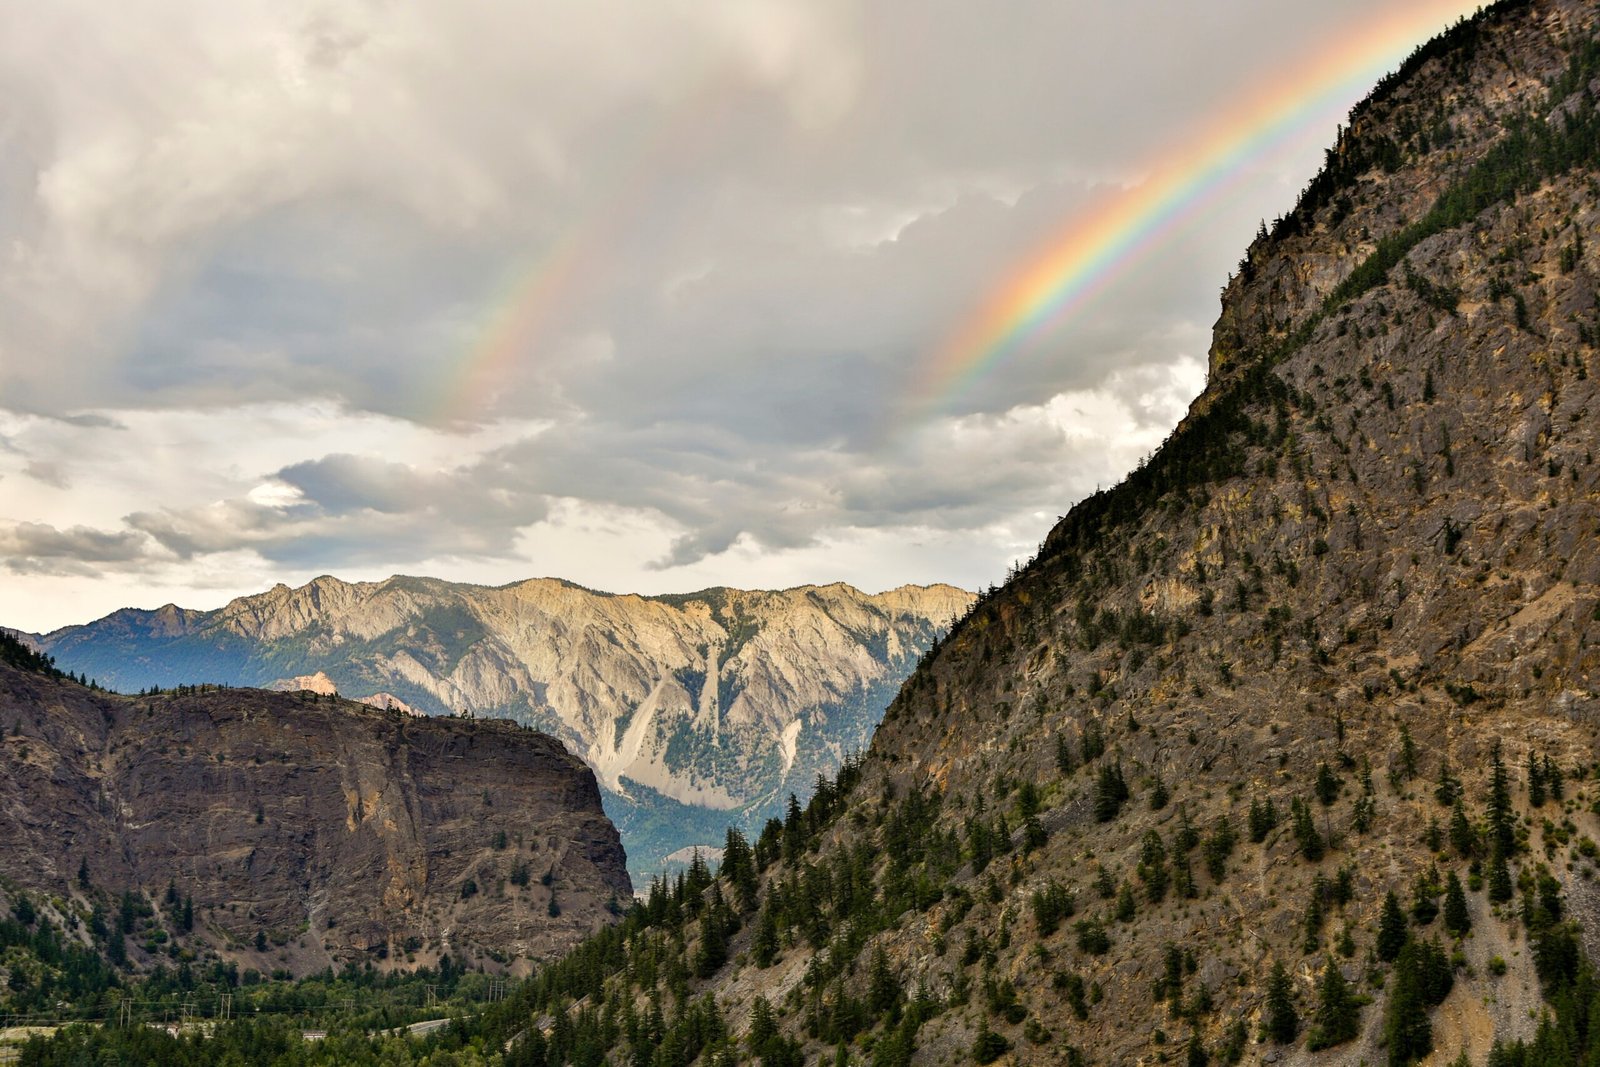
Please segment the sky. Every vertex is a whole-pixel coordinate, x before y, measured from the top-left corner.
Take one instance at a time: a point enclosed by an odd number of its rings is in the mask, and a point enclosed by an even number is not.
[[[1218,0],[1198,6],[1161,0],[649,0],[395,2],[0,0],[0,624],[40,632],[132,606],[212,607],[281,582],[419,574],[490,584],[554,575],[607,591],[645,593],[845,581],[867,590],[944,580],[973,589],[1004,578],[1077,498],[1115,482],[1159,445],[1202,386],[1219,291],[1260,223],[1289,210],[1353,102],[1422,39],[1474,6],[1449,0]]]

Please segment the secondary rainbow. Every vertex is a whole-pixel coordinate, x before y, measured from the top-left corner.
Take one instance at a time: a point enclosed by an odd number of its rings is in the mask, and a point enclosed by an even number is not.
[[[447,423],[482,412],[551,331],[552,321],[581,288],[586,278],[604,274],[620,234],[644,213],[659,180],[697,150],[705,136],[706,121],[724,87],[718,71],[708,69],[681,92],[660,123],[611,166],[608,177],[541,255],[523,260],[500,289],[482,326],[474,332],[472,342],[447,370],[432,412],[435,423]]]
[[[1116,193],[1071,219],[999,286],[923,366],[911,386],[904,412],[915,419],[937,412],[972,382],[1023,347],[1029,339],[1077,312],[1214,201],[1248,167],[1303,130],[1307,122],[1354,98],[1425,36],[1475,9],[1461,0],[1429,0],[1367,20],[1354,31],[1259,84],[1186,145],[1147,168],[1148,178]]]

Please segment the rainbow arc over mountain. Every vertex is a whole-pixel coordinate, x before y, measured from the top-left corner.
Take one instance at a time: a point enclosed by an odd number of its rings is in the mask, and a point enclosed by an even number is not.
[[[1239,98],[1189,141],[1152,162],[1141,182],[1112,192],[1067,221],[1008,274],[915,371],[902,410],[908,421],[920,421],[939,412],[981,377],[1026,347],[1031,340],[1063,324],[1213,204],[1250,166],[1302,132],[1306,124],[1357,98],[1419,43],[1477,7],[1459,0],[1408,0],[1281,70]]]

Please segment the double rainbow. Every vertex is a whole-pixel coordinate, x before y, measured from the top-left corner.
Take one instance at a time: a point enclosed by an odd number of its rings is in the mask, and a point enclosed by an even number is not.
[[[1475,5],[1464,0],[1408,0],[1255,86],[1179,150],[1153,162],[1141,183],[1118,191],[1070,219],[997,287],[916,373],[904,411],[914,419],[933,414],[1040,333],[1071,317],[1215,201],[1246,169],[1303,130],[1307,123],[1354,100],[1419,42],[1455,19],[1472,14]]]

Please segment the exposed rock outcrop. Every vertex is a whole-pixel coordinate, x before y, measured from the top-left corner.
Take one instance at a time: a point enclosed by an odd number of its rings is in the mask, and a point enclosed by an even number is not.
[[[193,904],[192,948],[208,949],[264,972],[285,969],[298,973],[351,962],[399,966],[434,962],[442,955],[514,967],[560,952],[610,918],[632,893],[617,832],[603,814],[593,772],[550,737],[508,722],[416,718],[330,697],[217,688],[133,698],[95,692],[73,683],[0,664],[0,875],[15,885],[86,905],[93,893],[130,891],[158,908],[169,885]]]

